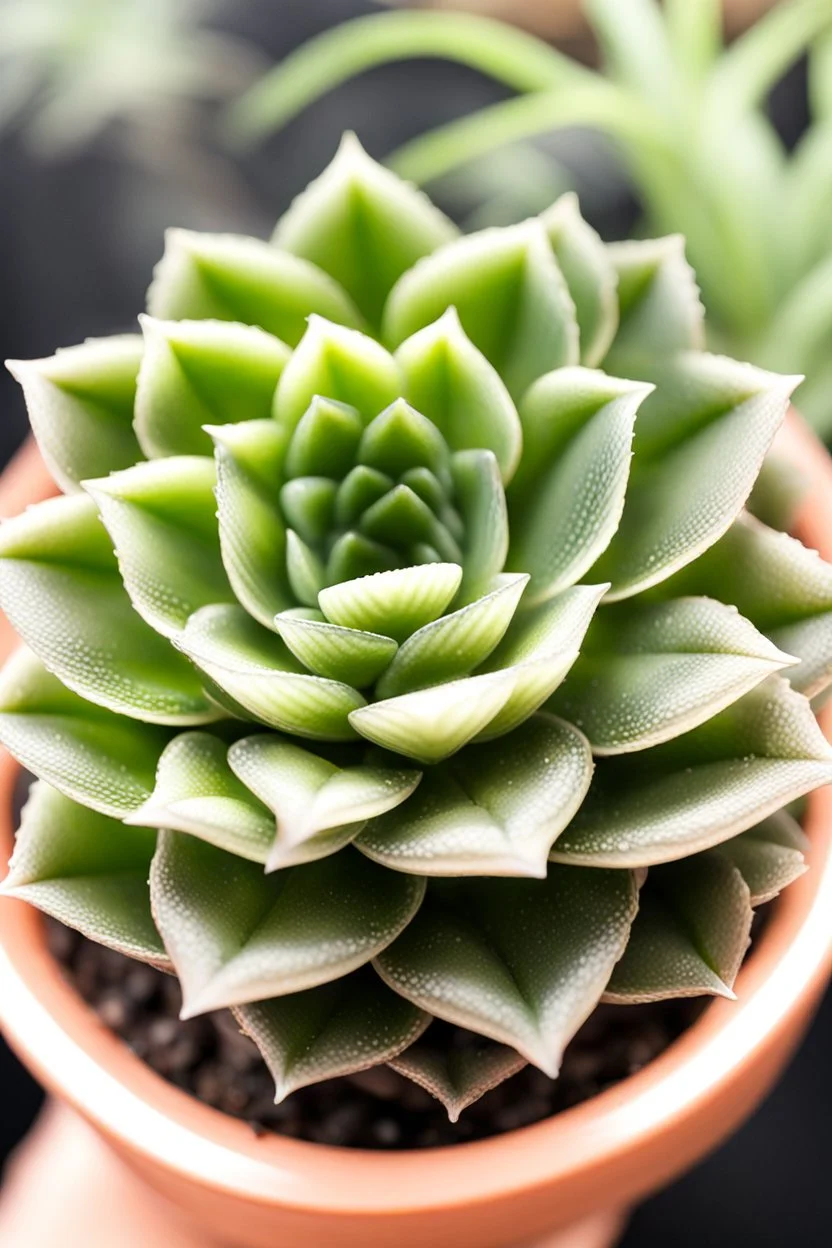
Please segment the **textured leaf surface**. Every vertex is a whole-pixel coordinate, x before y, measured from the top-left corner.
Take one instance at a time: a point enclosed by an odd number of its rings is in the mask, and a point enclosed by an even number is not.
[[[617,272],[605,246],[596,232],[581,218],[577,198],[572,192],[560,197],[541,218],[559,266],[565,278],[575,304],[580,334],[580,357],[583,364],[595,368],[604,359],[618,329]]]
[[[674,860],[716,845],[744,831],[794,799],[832,779],[832,749],[826,741],[805,698],[791,689],[785,680],[773,676],[701,727],[640,755],[637,773],[628,758],[601,760],[585,804],[572,824],[559,838],[552,855],[555,860],[602,866],[643,866]]]
[[[24,810],[8,875],[1,888],[4,895],[23,899],[100,944],[155,965],[168,966],[168,959],[151,915],[147,878],[156,840],[155,833],[132,827],[75,803],[42,781],[34,785]]]
[[[105,478],[85,482],[85,487],[95,501],[115,547],[120,573],[131,601],[141,617],[163,636],[174,637],[185,625],[191,614],[207,604],[233,601],[233,594],[223,567],[217,531],[215,498],[216,472],[212,459],[196,456],[181,456],[146,462]]]
[[[232,745],[227,759],[235,774],[276,815],[276,832],[266,860],[267,870],[308,862],[334,852],[353,840],[368,820],[398,806],[409,798],[420,781],[421,775],[418,771],[368,765],[340,766],[275,735],[246,737]]]
[[[276,728],[303,736],[331,740],[348,740],[356,736],[348,722],[348,712],[364,705],[364,700],[358,692],[347,685],[309,675],[295,658],[282,639],[262,628],[238,606],[216,606],[203,609],[190,618],[186,628],[176,643],[234,703],[250,716]]]
[[[440,1101],[446,1107],[450,1122],[457,1122],[462,1112],[485,1094],[521,1070],[528,1063],[514,1049],[482,1038],[476,1047],[469,1042],[462,1048],[442,1048],[431,1046],[429,1033],[425,1041],[419,1041],[388,1062],[393,1070],[416,1083]]]
[[[80,698],[46,670],[33,652],[22,647],[7,663],[0,674],[0,741],[22,765],[74,800],[112,817],[121,817],[141,804],[152,791],[157,761],[170,735],[166,729],[124,718]]]
[[[299,613],[290,612],[277,616],[275,626],[288,647],[300,662],[313,673],[332,680],[348,681],[358,688],[364,688],[372,683],[387,667],[397,650],[397,643],[390,637],[330,623],[319,612],[320,618],[309,618]]]
[[[151,893],[154,916],[183,987],[183,1018],[215,1009],[302,991],[336,979],[363,965],[399,934],[421,904],[425,883],[413,877],[389,873],[350,849],[311,864],[265,876],[261,867],[180,832],[161,832],[151,871]]]
[[[492,450],[499,464],[503,481],[510,480],[519,462],[522,449],[522,430],[514,403],[495,369],[467,337],[455,308],[451,308],[434,323],[417,332],[399,347],[396,357],[404,375],[407,399],[438,427],[452,450],[481,449]]]
[[[178,735],[169,744],[160,758],[153,791],[144,804],[126,820],[132,825],[167,829],[192,834],[218,847],[252,861],[265,863],[275,834],[275,822],[269,811],[237,777],[227,763],[228,746],[224,741],[206,732],[191,732]]]
[[[7,366],[23,389],[30,422],[50,472],[63,490],[73,492],[85,478],[129,466],[142,456],[132,425],[136,383],[143,347],[141,336],[128,335],[90,340],[78,346],[59,351],[53,356],[42,360],[9,361]]]
[[[793,686],[812,698],[832,681],[832,566],[793,538],[765,526],[743,512],[720,541],[695,562],[667,583],[662,592],[707,593],[734,604],[781,648],[802,661],[786,673]]]
[[[739,870],[717,851],[711,851],[651,870],[641,893],[639,908],[624,955],[615,967],[605,995],[609,1001],[632,1003],[707,994],[733,998],[733,984],[750,939],[752,912],[749,890]]]
[[[390,1060],[417,1039],[429,1022],[428,1016],[388,988],[370,968],[363,968],[335,982],[270,1001],[238,1007],[234,1011],[244,1030],[255,1041],[275,1081],[278,1104],[299,1087],[360,1071]]]
[[[612,606],[597,613],[581,655],[552,700],[552,709],[574,721],[588,736],[596,753],[611,754],[644,749],[686,732],[725,708],[774,672],[793,662],[732,608],[710,598],[679,598],[648,607]]]
[[[804,856],[809,848],[809,842],[799,825],[786,811],[779,811],[748,831],[723,843],[719,851],[738,868],[750,890],[752,906],[757,906],[770,900],[807,870]]]
[[[456,593],[462,577],[462,570],[458,565],[432,563],[384,572],[331,586],[323,590],[319,597],[320,608],[330,622],[346,627],[379,633],[402,642],[416,630],[440,616]]]
[[[427,771],[416,794],[402,807],[371,821],[356,841],[359,849],[375,860],[395,870],[428,875],[457,876],[470,875],[545,876],[547,859],[552,844],[577,810],[589,786],[593,764],[586,739],[569,724],[548,715],[537,715],[509,736],[488,744],[470,747],[454,759]]]
[[[82,495],[45,501],[0,528],[0,602],[13,626],[51,672],[69,688],[91,702],[131,717],[159,723],[192,724],[216,718],[217,713],[206,697],[198,677],[186,660],[136,614],[122,585],[111,544],[92,500]]]
[[[464,573],[456,605],[463,605],[476,599],[486,592],[505,564],[509,546],[508,514],[497,462],[493,454],[487,451],[457,452],[453,458],[452,470],[456,492],[456,500],[464,523],[463,558]]]
[[[139,374],[135,412],[135,430],[147,456],[211,454],[211,439],[203,430],[203,425],[232,423],[270,417],[275,387],[291,352],[283,342],[255,327],[220,321],[160,321],[150,317],[142,317],[145,349]]]
[[[415,265],[393,288],[385,310],[384,331],[387,340],[397,346],[421,329],[437,320],[450,307],[455,307],[467,336],[495,367],[513,396],[517,399],[534,379],[555,368],[579,362],[579,335],[574,302],[555,258],[542,223],[530,220],[514,227],[481,231],[448,244]]]
[[[632,240],[607,246],[607,256],[617,272],[619,323],[614,343],[605,360],[607,372],[632,376],[632,368],[647,359],[660,361],[671,352],[694,348],[700,351],[704,345],[704,311],[693,271],[685,258],[682,236],[674,235],[654,240]]]
[[[176,229],[167,231],[164,257],[157,266],[148,295],[148,313],[161,320],[220,320],[258,326],[294,347],[304,334],[307,318],[314,313],[346,325],[359,325],[360,315],[345,292],[330,277],[312,264],[259,240],[236,235],[199,233]]]
[[[625,945],[636,907],[636,891],[630,873],[553,867],[545,880],[507,880],[433,884],[421,910],[399,939],[375,960],[383,978],[398,992],[432,1014],[509,1045],[552,1077],[557,1073],[564,1047],[596,1004]]]
[[[337,280],[371,324],[378,325],[387,295],[397,279],[419,259],[458,234],[453,224],[421,193],[369,158],[354,135],[346,134],[342,140],[339,151],[325,171],[295,201],[276,227],[274,242],[282,248],[310,261]]]

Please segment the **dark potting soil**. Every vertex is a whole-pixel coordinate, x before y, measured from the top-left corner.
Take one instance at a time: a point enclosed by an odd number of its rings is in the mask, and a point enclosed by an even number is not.
[[[700,1014],[704,1006],[701,998],[625,1007],[601,1005],[567,1046],[560,1077],[555,1082],[530,1065],[465,1109],[458,1123],[450,1123],[444,1108],[429,1094],[388,1067],[303,1088],[275,1106],[273,1082],[254,1045],[227,1010],[184,1021],[178,1019],[181,999],[178,980],[91,942],[54,921],[48,921],[49,944],[74,986],[102,1020],[162,1077],[211,1106],[249,1123],[256,1133],[271,1132],[324,1144],[375,1149],[419,1148],[455,1144],[502,1133],[538,1121],[585,1100],[641,1069],[666,1049]],[[467,1032],[435,1021],[425,1036],[445,1045],[476,1042]]]

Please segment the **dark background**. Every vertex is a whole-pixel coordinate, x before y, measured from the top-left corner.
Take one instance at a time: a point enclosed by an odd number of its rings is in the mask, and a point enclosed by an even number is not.
[[[49,161],[34,158],[18,134],[0,138],[0,349],[3,358],[42,356],[86,337],[130,328],[142,304],[152,265],[161,253],[163,227],[172,225],[266,233],[290,200],[329,159],[344,125],[354,128],[370,152],[378,157],[422,129],[501,97],[501,91],[472,72],[436,63],[418,62],[372,72],[317,104],[262,149],[231,164],[215,139],[210,109],[193,141],[205,149],[209,177],[149,169],[131,159],[129,134],[109,134],[82,153]],[[782,1082],[754,1118],[713,1157],[637,1211],[623,1242],[625,1248],[744,1248],[828,1248],[832,1240],[832,998],[829,994],[808,1037]],[[277,59],[315,31],[375,6],[344,0],[237,0],[230,7],[237,30]],[[607,236],[627,232],[636,208],[615,164],[595,141],[572,135],[558,152],[567,165],[575,158],[585,212]],[[32,1123],[43,1094],[0,1041],[0,1164]],[[25,410],[15,384],[0,374],[0,462],[5,463],[26,432]],[[776,93],[772,106],[784,137],[792,140],[805,122],[805,83],[799,66]]]

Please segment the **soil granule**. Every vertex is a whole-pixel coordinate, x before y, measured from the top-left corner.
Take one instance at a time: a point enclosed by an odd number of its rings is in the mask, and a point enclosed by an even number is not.
[[[256,1133],[274,1132],[298,1139],[339,1146],[390,1150],[448,1145],[480,1139],[534,1123],[585,1100],[643,1068],[666,1049],[703,1011],[703,999],[673,1001],[625,1007],[601,1005],[567,1046],[559,1079],[553,1081],[530,1065],[464,1110],[458,1123],[450,1123],[444,1107],[425,1091],[387,1067],[303,1088],[275,1106],[273,1082],[253,1043],[242,1034],[230,1012],[222,1011],[185,1021],[178,1018],[182,998],[176,979],[91,942],[54,921],[48,921],[49,945],[73,984],[103,1022],[162,1077],[211,1106],[247,1122]],[[476,1042],[467,1033],[444,1023],[433,1023],[426,1037],[450,1045]]]

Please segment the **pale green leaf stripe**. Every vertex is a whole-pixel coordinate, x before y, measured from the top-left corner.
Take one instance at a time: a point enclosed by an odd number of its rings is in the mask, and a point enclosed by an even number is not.
[[[131,957],[165,968],[170,964],[151,915],[147,878],[156,840],[155,833],[126,826],[118,821],[79,805],[41,781],[34,786],[23,813],[9,872],[0,892],[27,901],[96,942]]]
[[[389,986],[428,1012],[510,1046],[550,1076],[556,1076],[564,1048],[597,1003],[624,948],[638,901],[631,873],[551,867],[545,881],[513,880],[432,883],[425,904],[403,933],[374,963]]]
[[[335,980],[365,964],[399,934],[419,908],[424,892],[423,880],[386,871],[350,849],[315,862],[265,876],[261,867],[182,833],[162,831],[149,879],[154,916],[183,987],[183,1019],[218,1008],[287,995]]]
[[[157,761],[170,736],[169,730],[122,717],[78,697],[47,671],[32,652],[23,647],[8,661],[0,674],[0,741],[26,769],[41,777],[70,798],[107,816],[122,817],[145,801],[152,790]]]
[[[88,340],[81,345],[58,351],[54,356],[45,359],[7,362],[7,366],[23,389],[30,425],[52,476],[65,492],[77,491],[83,479],[116,469],[127,468],[142,456],[132,425],[136,383],[143,347],[140,335],[128,335]]]
[[[781,810],[748,831],[721,844],[718,851],[726,857],[739,869],[751,892],[751,904],[757,906],[770,900],[807,870],[804,856],[809,848],[809,841],[797,822],[786,811]]]
[[[517,1073],[527,1065],[527,1061],[512,1048],[483,1039],[475,1047],[469,1043],[463,1048],[443,1048],[431,1046],[429,1032],[426,1039],[415,1043],[388,1062],[392,1069],[427,1091],[443,1104],[451,1122],[457,1122],[462,1112],[488,1092]]]
[[[396,1057],[421,1035],[431,1018],[388,988],[370,968],[363,968],[332,983],[270,1001],[236,1007],[234,1013],[246,1033],[255,1041],[274,1079],[278,1104],[299,1087],[365,1070]]]

